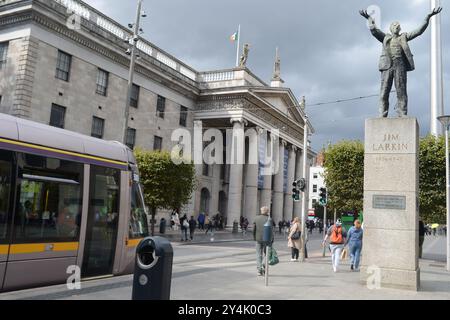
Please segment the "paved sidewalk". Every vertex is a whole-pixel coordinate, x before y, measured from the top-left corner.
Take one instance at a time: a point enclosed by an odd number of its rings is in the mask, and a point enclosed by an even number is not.
[[[371,290],[359,280],[359,273],[350,271],[348,260],[343,263],[338,273],[333,273],[329,257],[323,258],[318,250],[313,250],[305,263],[290,262],[289,250],[284,241],[276,241],[276,246],[281,263],[269,269],[269,287],[264,286],[264,277],[257,276],[256,272],[254,247],[237,248],[227,244],[220,248],[224,251],[228,249],[228,254],[207,255],[193,259],[186,256],[174,260],[171,293],[172,300],[254,300],[329,300],[342,299],[346,300],[367,299],[407,300],[411,299],[450,300],[450,274],[445,269],[445,263],[429,260],[421,260],[421,288],[419,292],[391,289],[377,289]],[[0,294],[0,299],[42,299],[101,300],[105,299],[120,300],[131,299],[132,275],[120,277],[84,282],[80,291],[68,291],[65,285]],[[174,246],[188,248],[180,244]],[[202,249],[201,244],[197,249]]]

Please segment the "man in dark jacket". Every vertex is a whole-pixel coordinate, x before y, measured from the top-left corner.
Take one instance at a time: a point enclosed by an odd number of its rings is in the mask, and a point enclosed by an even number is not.
[[[263,258],[266,246],[266,242],[263,242],[264,226],[269,218],[269,207],[261,207],[261,214],[256,217],[253,226],[253,235],[256,242],[257,265],[258,275],[263,277],[264,271]],[[273,232],[272,234],[271,242],[273,242]]]

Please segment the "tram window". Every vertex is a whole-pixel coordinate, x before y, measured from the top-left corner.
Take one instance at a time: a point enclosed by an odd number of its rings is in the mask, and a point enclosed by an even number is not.
[[[12,156],[10,152],[1,150],[0,159],[0,242],[2,242],[6,239],[7,225],[8,211],[10,202],[11,184],[12,160]]]
[[[83,165],[78,163],[63,160],[23,154],[19,158],[19,184],[14,224],[15,228],[14,238],[15,242],[58,241],[74,241],[78,240],[81,221],[82,199],[82,179]]]
[[[145,237],[149,235],[148,228],[147,216],[144,209],[144,205],[141,190],[139,186],[136,182],[133,182],[131,193],[131,211],[130,216],[129,237],[130,239],[141,238]]]

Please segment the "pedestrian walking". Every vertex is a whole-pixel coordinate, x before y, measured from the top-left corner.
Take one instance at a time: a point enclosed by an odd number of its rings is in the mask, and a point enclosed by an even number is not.
[[[244,238],[246,235],[249,223],[248,219],[246,218],[245,217],[242,223],[241,227],[243,234]]]
[[[265,270],[263,262],[263,259],[267,243],[263,242],[264,226],[269,218],[269,208],[265,206],[260,209],[260,215],[256,216],[253,226],[253,233],[254,241],[256,241],[256,252],[257,274],[262,277],[265,273]],[[271,242],[273,242],[273,232],[272,235]]]
[[[351,261],[351,270],[359,271],[360,256],[362,248],[363,230],[361,226],[361,223],[358,219],[354,221],[354,226],[350,228],[347,238],[346,242],[349,246]]]
[[[197,226],[197,222],[195,220],[193,216],[191,216],[191,219],[189,221],[190,240],[192,241],[193,239],[195,230]]]
[[[332,259],[332,263],[333,271],[337,273],[340,261],[340,257],[344,246],[347,235],[346,231],[344,227],[342,227],[342,223],[341,219],[338,219],[335,224],[330,227],[327,231],[327,233],[323,241],[322,245],[326,245],[327,238],[330,238],[330,247]]]
[[[291,227],[289,231],[288,240],[288,245],[291,249],[291,257],[292,255],[291,261],[294,262],[298,261],[299,256],[299,252],[301,249],[301,228],[300,219],[297,217],[295,217],[291,225]]]
[[[419,220],[419,258],[422,258],[423,248],[423,244],[425,239],[426,229],[424,223],[420,217]]]
[[[185,213],[182,218],[180,220],[181,237],[181,241],[188,241],[188,238],[187,233],[189,226],[189,222],[186,220],[188,219]]]
[[[199,215],[197,220],[198,222],[199,229],[204,230],[205,219],[205,215],[202,211]]]

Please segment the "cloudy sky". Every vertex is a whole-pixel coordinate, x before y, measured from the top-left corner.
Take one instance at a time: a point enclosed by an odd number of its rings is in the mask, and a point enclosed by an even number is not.
[[[143,0],[148,16],[143,22],[144,37],[199,71],[231,68],[235,63],[236,48],[228,39],[241,23],[243,41],[252,45],[247,66],[262,79],[269,83],[272,74],[275,48],[279,47],[281,58],[282,77],[297,97],[306,96],[308,113],[317,133],[312,137],[313,147],[317,150],[329,141],[333,143],[343,139],[364,139],[364,119],[378,115],[378,97],[347,102],[316,105],[320,103],[378,94],[380,84],[380,74],[377,68],[382,45],[369,33],[364,19],[357,12],[374,4],[380,8],[381,29],[387,33],[391,22],[400,21],[403,31],[411,31],[420,25],[430,10],[430,0],[347,0],[343,1],[325,0],[167,0],[163,1]],[[410,43],[416,64],[416,70],[410,73],[408,78],[409,106],[409,115],[418,118],[422,136],[428,134],[430,125],[430,51],[431,33],[429,28],[425,34]],[[84,0],[89,4],[125,25],[134,20],[136,0]],[[444,98],[446,114],[450,113],[450,95],[448,87],[450,76],[450,37],[447,33],[450,28],[450,0],[441,0],[444,9],[442,13],[444,85],[447,89]],[[391,95],[391,114],[393,114],[396,97]]]

